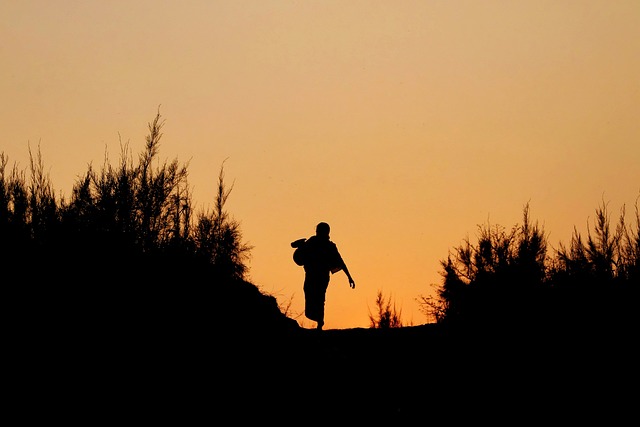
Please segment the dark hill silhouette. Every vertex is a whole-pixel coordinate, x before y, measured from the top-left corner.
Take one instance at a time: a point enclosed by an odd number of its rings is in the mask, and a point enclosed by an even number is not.
[[[30,182],[21,173],[6,169],[7,158],[0,152],[0,258],[6,277],[3,288],[3,384],[9,395],[4,403],[24,420],[83,424],[106,423],[234,424],[251,423],[416,425],[437,422],[580,423],[584,420],[617,424],[635,418],[638,351],[638,289],[640,241],[640,214],[637,208],[635,229],[623,222],[610,234],[606,205],[597,211],[595,230],[584,241],[577,233],[548,268],[545,233],[529,220],[526,206],[523,225],[508,232],[501,228],[482,228],[477,246],[467,241],[443,261],[444,279],[437,299],[423,299],[439,323],[409,327],[315,331],[304,329],[280,311],[276,300],[245,279],[248,245],[243,243],[239,225],[223,208],[231,190],[225,187],[221,168],[214,208],[193,216],[186,169],[176,162],[155,163],[162,127],[159,113],[149,127],[147,142],[137,164],[123,153],[120,164],[97,173],[92,168],[75,183],[70,200],[57,200],[39,155],[32,161]]]
[[[303,328],[282,314],[272,298],[264,296],[249,281],[218,287],[214,300],[209,287],[190,285],[178,287],[139,287],[125,294],[99,287],[81,294],[61,291],[60,284],[48,294],[33,286],[19,298],[6,299],[10,334],[5,335],[6,386],[13,391],[13,400],[27,412],[37,406],[50,419],[77,421],[199,423],[279,422],[294,425],[327,422],[372,423],[394,425],[434,422],[510,421],[515,417],[543,423],[556,416],[578,422],[586,415],[614,420],[635,407],[632,386],[638,378],[637,329],[594,323],[516,327],[488,325],[457,329],[434,324],[382,329],[362,328],[320,331]]]

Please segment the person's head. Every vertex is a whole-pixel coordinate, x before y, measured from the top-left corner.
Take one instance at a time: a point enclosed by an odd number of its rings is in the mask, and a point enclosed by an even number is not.
[[[317,224],[316,229],[316,236],[322,237],[329,238],[330,231],[330,227],[328,223],[324,222],[321,222]]]

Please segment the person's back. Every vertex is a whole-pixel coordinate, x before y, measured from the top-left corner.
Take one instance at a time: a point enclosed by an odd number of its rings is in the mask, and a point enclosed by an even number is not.
[[[336,245],[327,238],[320,237],[316,235],[309,238],[305,243],[305,248],[306,261],[304,266],[306,273],[316,274],[328,277],[330,272],[338,272],[342,267],[343,262],[339,253]]]

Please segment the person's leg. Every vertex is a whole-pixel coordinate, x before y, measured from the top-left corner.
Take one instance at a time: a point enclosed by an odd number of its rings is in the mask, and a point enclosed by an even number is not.
[[[323,302],[321,298],[321,294],[317,288],[310,286],[306,286],[304,290],[305,296],[305,317],[316,322],[319,324],[323,323]]]
[[[324,323],[326,292],[329,284],[328,280],[326,282],[322,283],[322,285],[319,289],[318,295],[317,300],[318,298],[318,309],[319,319],[317,322],[317,329],[322,330]]]
[[[324,312],[325,296],[323,292],[316,290],[312,291],[305,291],[305,316],[309,319],[317,322],[316,329],[321,330],[324,324]]]
[[[329,283],[329,279],[322,276],[318,277],[313,275],[307,274],[305,278],[304,288],[305,298],[305,316],[310,319],[317,322],[316,329],[318,330],[322,330],[324,323],[324,311],[326,292]]]

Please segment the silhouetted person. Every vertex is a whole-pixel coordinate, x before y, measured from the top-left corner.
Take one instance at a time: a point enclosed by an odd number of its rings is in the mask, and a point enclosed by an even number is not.
[[[347,276],[351,289],[355,288],[355,283],[335,243],[330,240],[330,225],[321,221],[316,227],[316,234],[308,239],[300,239],[291,243],[292,247],[297,248],[294,254],[294,261],[299,265],[303,265],[305,272],[304,288],[305,300],[305,316],[309,319],[317,322],[317,329],[321,330],[324,324],[324,310],[326,293],[329,283],[331,274],[343,270]]]

